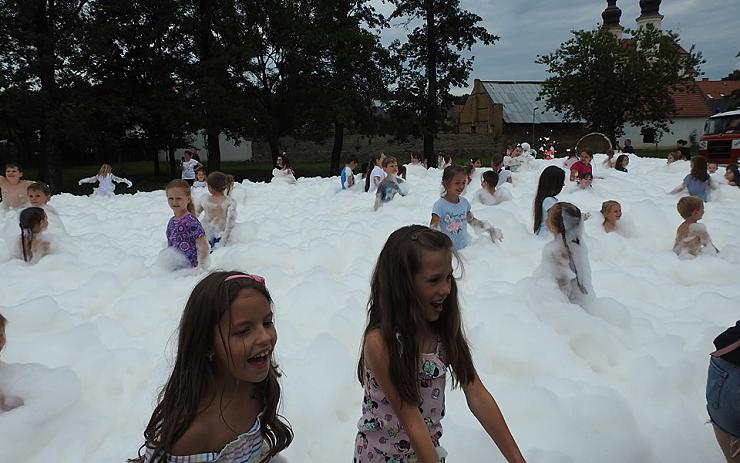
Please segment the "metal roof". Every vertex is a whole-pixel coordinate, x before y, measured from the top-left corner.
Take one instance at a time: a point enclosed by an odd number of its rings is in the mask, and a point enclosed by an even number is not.
[[[544,101],[536,101],[542,87],[542,82],[494,81],[481,81],[484,88],[494,102],[503,104],[503,118],[505,123],[524,123],[533,124],[533,110],[534,112],[534,123],[540,124],[547,123],[564,123],[563,115],[550,111],[544,111]],[[584,121],[576,120],[571,122],[578,123]]]

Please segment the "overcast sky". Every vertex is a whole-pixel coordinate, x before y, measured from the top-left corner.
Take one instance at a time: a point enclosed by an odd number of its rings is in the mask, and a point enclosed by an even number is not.
[[[461,7],[475,13],[482,18],[484,26],[494,35],[500,36],[500,40],[493,46],[473,47],[475,61],[467,89],[460,89],[457,93],[465,93],[471,89],[474,79],[491,80],[542,80],[546,77],[545,66],[533,63],[537,55],[549,53],[558,48],[561,43],[572,37],[571,30],[592,29],[602,22],[601,14],[607,5],[607,1],[587,0],[461,0]],[[733,69],[740,69],[740,58],[735,58],[740,49],[740,31],[735,0],[663,0],[659,12],[664,16],[662,27],[678,33],[683,47],[687,49],[694,43],[706,61],[702,68],[707,79],[718,80],[730,73]],[[617,5],[622,11],[621,26],[628,28],[636,28],[635,20],[640,14],[639,0],[618,0]],[[398,26],[382,35],[385,42],[405,36],[405,31]],[[380,12],[389,13],[391,8],[380,0],[372,0]]]

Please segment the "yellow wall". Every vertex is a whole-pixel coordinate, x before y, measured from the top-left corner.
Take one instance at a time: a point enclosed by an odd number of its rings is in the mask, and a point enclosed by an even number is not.
[[[460,115],[460,124],[459,129],[461,133],[472,133],[501,135],[503,128],[503,106],[493,102],[488,94],[484,89],[480,81],[476,79],[473,90],[468,98]]]

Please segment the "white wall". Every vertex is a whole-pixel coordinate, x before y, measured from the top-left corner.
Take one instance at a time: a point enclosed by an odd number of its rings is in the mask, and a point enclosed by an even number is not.
[[[699,141],[704,129],[706,118],[675,118],[673,124],[669,126],[671,131],[663,134],[658,146],[659,149],[664,148],[666,149],[675,148],[677,139],[683,139],[690,142],[690,138],[692,131],[696,131],[697,142]],[[625,126],[625,135],[619,139],[620,146],[623,146],[624,139],[629,138],[632,140],[632,144],[637,150],[642,149],[655,149],[655,143],[642,143],[643,138],[639,127],[635,127],[628,123]]]
[[[253,155],[252,150],[252,142],[247,140],[241,139],[237,146],[233,140],[228,140],[226,134],[219,134],[219,144],[222,162],[235,161],[246,161],[251,160]],[[198,153],[202,161],[206,161],[208,158],[204,133],[202,130],[196,134],[191,136],[191,145],[199,149]],[[175,150],[175,159],[178,160],[184,155],[185,148]],[[167,151],[159,151],[159,161],[167,161]]]

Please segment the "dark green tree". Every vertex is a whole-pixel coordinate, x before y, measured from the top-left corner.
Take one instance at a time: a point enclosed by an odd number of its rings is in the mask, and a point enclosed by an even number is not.
[[[615,144],[624,131],[626,120],[644,130],[653,130],[658,138],[668,130],[676,109],[670,92],[688,92],[694,90],[694,79],[701,75],[700,66],[703,62],[701,54],[692,47],[686,52],[679,45],[679,36],[673,32],[656,30],[651,24],[637,31],[626,31],[632,38],[620,41],[610,32],[603,28],[590,31],[573,31],[573,37],[551,54],[538,56],[536,63],[546,65],[549,76],[544,82],[540,96],[547,108],[563,114],[566,120],[584,120],[588,130],[603,133]]]
[[[474,58],[465,58],[460,54],[479,42],[489,46],[498,39],[479,24],[482,20],[479,16],[461,9],[459,0],[390,0],[395,7],[390,19],[400,19],[408,26],[414,25],[404,44],[396,41],[390,46],[400,63],[397,81],[396,105],[392,112],[406,121],[403,127],[413,134],[420,131],[424,141],[424,154],[430,166],[436,166],[437,159],[434,153],[434,139],[454,98],[450,93],[450,88],[466,86]]]

